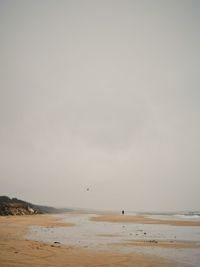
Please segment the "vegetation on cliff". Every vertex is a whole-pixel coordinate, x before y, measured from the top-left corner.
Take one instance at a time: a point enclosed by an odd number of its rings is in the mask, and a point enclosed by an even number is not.
[[[7,196],[0,196],[0,216],[15,215],[30,215],[34,214],[53,213],[60,213],[70,211],[69,209],[58,209],[53,207],[37,205],[15,198],[10,198]]]

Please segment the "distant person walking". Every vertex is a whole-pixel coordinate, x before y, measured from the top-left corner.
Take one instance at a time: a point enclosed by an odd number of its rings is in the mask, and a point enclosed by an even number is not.
[[[125,211],[123,209],[122,211],[122,215],[124,215]]]

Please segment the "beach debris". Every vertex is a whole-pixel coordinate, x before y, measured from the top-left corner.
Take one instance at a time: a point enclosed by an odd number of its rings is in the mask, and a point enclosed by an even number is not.
[[[55,245],[51,245],[51,247],[60,248],[60,246]]]
[[[156,240],[148,240],[145,242],[154,243],[158,243],[158,241]]]
[[[61,243],[57,241],[55,241],[54,244],[51,245],[51,247],[55,247],[59,248],[61,246],[59,246]]]

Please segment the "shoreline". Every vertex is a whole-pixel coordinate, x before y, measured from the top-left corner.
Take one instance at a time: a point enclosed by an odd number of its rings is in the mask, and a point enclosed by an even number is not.
[[[112,266],[110,267],[119,266],[117,267],[125,266],[129,267],[140,266],[142,267],[153,266],[157,267],[162,266],[177,266],[170,262],[170,263],[165,259],[154,256],[148,256],[141,254],[133,253],[135,254],[129,254],[115,253],[89,250],[56,244],[44,243],[44,242],[28,240],[25,236],[28,230],[29,226],[34,225],[49,227],[66,227],[71,226],[76,227],[74,224],[59,222],[59,219],[51,215],[28,215],[26,216],[12,216],[0,217],[0,261],[2,267],[21,266],[69,266],[73,267],[78,266],[82,267],[101,266]]]

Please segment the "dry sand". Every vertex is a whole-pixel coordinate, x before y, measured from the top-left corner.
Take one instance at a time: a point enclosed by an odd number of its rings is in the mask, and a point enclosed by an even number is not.
[[[103,252],[98,252],[80,249],[52,244],[46,244],[41,242],[26,240],[24,237],[30,225],[39,225],[49,227],[61,226],[66,227],[72,224],[65,224],[61,223],[55,218],[51,216],[41,215],[36,215],[32,216],[22,216],[0,217],[0,267],[19,266],[38,266],[36,267],[51,266],[86,267],[94,266],[95,267],[105,266],[116,267],[132,267],[136,266],[145,267],[150,266],[154,267],[163,266],[177,266],[157,257],[149,257],[139,254],[118,254]]]
[[[106,215],[101,215],[96,217],[92,217],[91,220],[94,221],[100,221],[118,223],[128,223],[147,224],[161,224],[179,226],[200,226],[200,221],[189,221],[177,220],[155,219],[144,216],[125,215],[111,214],[104,214]]]

